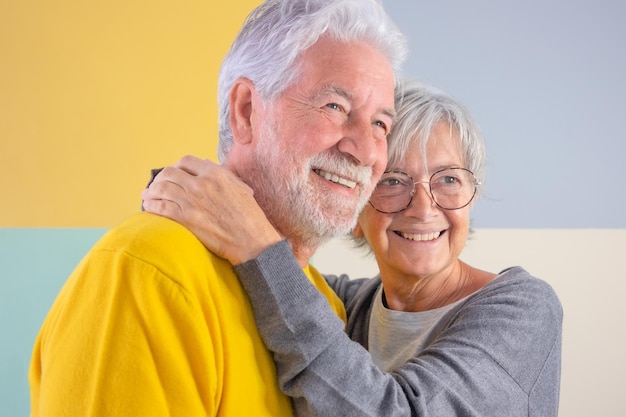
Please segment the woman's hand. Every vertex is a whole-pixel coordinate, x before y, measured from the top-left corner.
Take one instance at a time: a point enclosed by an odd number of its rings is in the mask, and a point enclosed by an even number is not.
[[[215,254],[228,260],[234,265],[255,258],[265,249],[283,239],[270,223],[254,198],[252,189],[228,169],[210,161],[191,156],[185,156],[172,166],[164,168],[142,194],[143,206],[146,211],[164,216],[179,222],[192,231],[207,248]]]

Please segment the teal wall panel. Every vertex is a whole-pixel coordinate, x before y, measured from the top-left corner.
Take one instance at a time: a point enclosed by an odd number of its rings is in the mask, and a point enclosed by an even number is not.
[[[68,276],[94,243],[105,233],[105,229],[34,229],[0,229],[0,336],[0,416],[28,416],[30,409],[27,375],[33,343],[44,319],[57,294]]]

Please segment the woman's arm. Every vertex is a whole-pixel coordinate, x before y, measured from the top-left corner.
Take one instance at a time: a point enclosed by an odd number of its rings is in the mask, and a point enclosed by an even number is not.
[[[236,264],[244,260],[250,261],[235,266],[235,270],[250,296],[258,327],[269,349],[273,352],[282,388],[293,400],[299,415],[336,416],[480,416],[555,416],[558,397],[561,316],[560,305],[554,293],[539,280],[523,279],[506,280],[507,285],[495,285],[480,297],[475,297],[445,323],[437,338],[405,365],[391,373],[383,373],[376,367],[367,351],[344,334],[344,325],[329,308],[327,302],[309,282],[285,241],[275,244],[279,239],[275,231],[266,234],[268,221],[253,200],[251,192],[237,183],[238,179],[217,166],[197,167],[209,161],[183,160],[179,169],[161,172],[165,198],[149,191],[143,194],[149,200],[146,209],[178,220],[194,232],[206,246]],[[231,189],[226,200],[218,190]],[[219,242],[204,238],[212,235],[221,237]],[[363,308],[350,314],[368,314]],[[239,210],[251,216],[242,220]],[[348,281],[338,280],[339,286]]]
[[[281,240],[281,236],[269,222],[254,198],[253,190],[228,169],[212,162],[188,155],[184,157],[175,164],[162,169],[142,193],[143,208],[147,211],[167,217],[177,221],[192,231],[201,242],[214,253],[234,264],[255,258],[262,250]]]
[[[253,190],[226,168],[210,161],[187,155],[172,166],[152,171],[152,177],[149,185],[142,193],[142,207],[147,211],[167,217],[177,221],[192,231],[205,246],[214,253],[228,260],[234,265],[257,257],[261,251],[283,239],[269,222],[254,199]],[[349,302],[364,280],[350,280],[347,275],[331,276],[324,277],[344,303]],[[304,277],[304,274],[300,268],[297,273]]]
[[[334,317],[324,300],[306,280],[297,276],[298,265],[285,244],[278,244],[264,252],[256,259],[234,267],[249,295],[255,312],[255,320],[267,346],[273,352],[282,389],[293,398],[299,416],[435,416],[439,417],[466,416],[557,416],[559,390],[561,309],[557,298],[546,284],[518,271],[513,277],[499,280],[480,296],[469,299],[464,307],[448,317],[439,334],[425,349],[396,371],[384,374],[374,364],[368,352],[344,334],[341,322]]]
[[[351,341],[344,332],[344,323],[330,312],[328,305],[306,278],[301,279],[301,269],[286,242],[282,242],[264,251],[258,258],[233,267],[250,296],[259,329],[269,349],[273,352],[282,389],[292,398],[298,416],[379,416],[410,415],[410,396],[397,389],[403,383],[394,383],[392,375],[383,373],[373,364],[367,351],[359,344]],[[379,392],[372,396],[370,392],[389,384],[396,392]],[[294,316],[285,321],[285,316]]]

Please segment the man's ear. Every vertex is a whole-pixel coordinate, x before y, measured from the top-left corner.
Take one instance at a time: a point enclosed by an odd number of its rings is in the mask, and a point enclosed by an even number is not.
[[[255,88],[253,83],[248,79],[244,78],[240,78],[235,81],[230,93],[230,122],[234,141],[243,144],[250,143],[253,137],[252,124],[253,97],[255,93]]]

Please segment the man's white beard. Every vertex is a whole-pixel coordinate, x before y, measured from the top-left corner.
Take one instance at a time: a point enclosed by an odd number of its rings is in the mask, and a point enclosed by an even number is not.
[[[292,150],[279,149],[278,141],[266,136],[265,146],[260,147],[246,181],[255,191],[255,198],[272,224],[287,238],[299,244],[315,248],[325,241],[333,237],[347,234],[355,226],[358,215],[368,200],[371,189],[372,168],[355,165],[353,160],[339,154],[324,153],[311,158],[305,166],[298,168],[301,164]],[[314,188],[310,182],[311,176],[318,175],[313,173],[313,166],[357,181],[360,192],[358,198],[341,195],[324,188]]]

